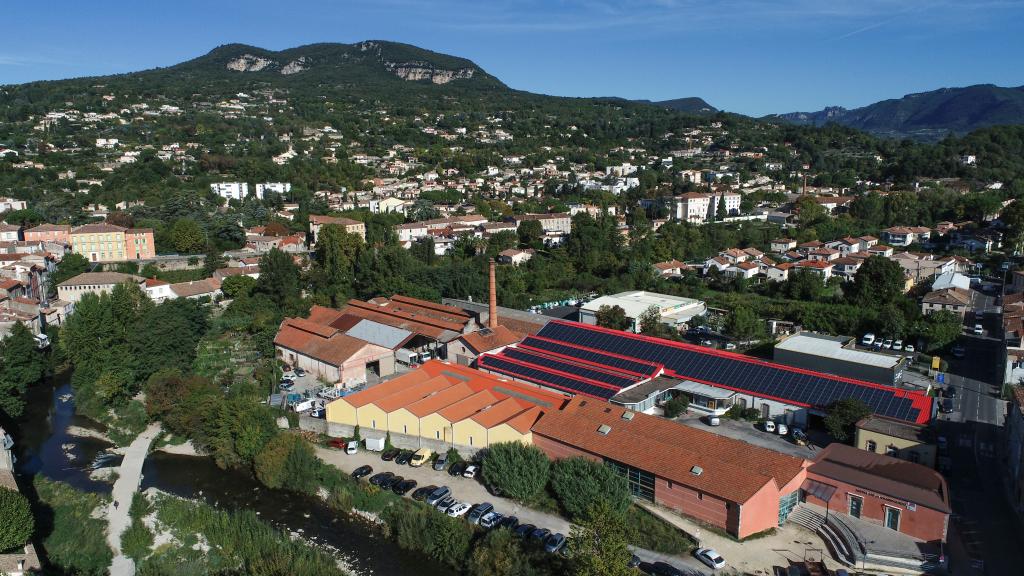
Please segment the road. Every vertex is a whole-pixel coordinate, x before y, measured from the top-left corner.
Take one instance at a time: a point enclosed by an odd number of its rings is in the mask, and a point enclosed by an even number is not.
[[[516,516],[521,524],[527,523],[569,535],[571,526],[569,521],[557,515],[528,508],[509,499],[494,496],[477,480],[451,476],[445,471],[437,472],[427,465],[416,468],[406,465],[399,465],[392,461],[388,462],[380,460],[380,454],[363,450],[354,455],[346,455],[341,450],[320,447],[316,448],[317,456],[327,463],[335,466],[348,473],[362,465],[370,465],[375,473],[387,471],[417,481],[418,487],[427,485],[448,486],[456,499],[472,504],[484,502],[490,502],[500,513]],[[660,561],[669,563],[684,571],[689,576],[702,576],[706,567],[693,557],[670,556],[639,548],[633,548],[634,552],[641,560],[651,562]]]

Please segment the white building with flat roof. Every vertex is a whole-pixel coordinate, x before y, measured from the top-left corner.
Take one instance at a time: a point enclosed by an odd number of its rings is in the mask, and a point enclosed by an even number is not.
[[[244,182],[222,182],[210,184],[211,191],[215,194],[229,200],[233,199],[240,200],[244,199],[248,194],[248,184]]]
[[[775,345],[773,355],[775,361],[789,366],[833,374],[839,376],[888,385],[894,385],[900,381],[905,363],[905,358],[902,354],[865,351],[855,348],[855,339],[848,336],[833,336],[808,332],[799,332],[782,340]]]
[[[582,323],[597,325],[596,315],[602,306],[618,306],[624,310],[626,317],[632,321],[634,333],[639,331],[639,318],[647,310],[652,307],[657,307],[663,323],[673,327],[678,327],[693,318],[706,312],[706,306],[703,301],[687,298],[644,291],[629,291],[613,295],[603,296],[584,304],[581,308],[580,313]]]

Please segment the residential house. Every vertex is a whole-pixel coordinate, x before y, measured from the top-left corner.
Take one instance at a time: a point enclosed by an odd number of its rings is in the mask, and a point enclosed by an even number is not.
[[[659,276],[666,277],[681,276],[685,270],[686,271],[692,270],[687,264],[674,259],[668,261],[656,263],[653,265]]]
[[[177,298],[198,299],[208,298],[212,300],[221,295],[221,281],[215,278],[205,278],[207,279],[171,284],[170,289]]]
[[[504,264],[510,264],[514,266],[517,266],[530,260],[535,253],[535,249],[526,249],[524,250],[513,248],[501,251],[498,255],[497,261]]]
[[[141,290],[145,291],[145,279],[138,276],[114,272],[85,272],[58,284],[58,296],[60,300],[72,303],[78,303],[84,294],[98,294],[108,293],[117,285],[123,283],[132,283],[138,286]]]
[[[154,278],[147,278],[145,281],[145,291],[148,297],[156,303],[160,303],[166,300],[177,298],[176,294],[171,289],[171,283]]]
[[[926,227],[908,227],[899,226],[886,229],[882,231],[882,240],[894,246],[899,246],[904,247],[915,243],[919,243],[930,238],[931,230]]]
[[[345,232],[358,235],[365,242],[365,223],[350,218],[326,216],[322,215],[309,215],[310,232],[312,236],[313,245],[317,243],[320,232],[323,226],[330,225],[336,225],[342,227]]]
[[[794,250],[797,246],[796,240],[786,238],[781,239],[775,239],[770,242],[770,251],[777,254],[783,254],[791,250]]]
[[[783,282],[787,280],[789,275],[789,271],[793,268],[794,263],[790,262],[785,262],[776,264],[767,268],[765,272],[768,281],[773,282]]]
[[[91,262],[117,262],[130,260],[151,259],[155,257],[155,243],[152,229],[131,229],[109,224],[102,223],[84,225],[72,229],[70,235],[70,244],[72,251],[85,257]]]
[[[831,261],[834,267],[833,274],[848,281],[853,280],[857,272],[864,261],[864,258],[846,257],[841,257]]]
[[[934,312],[942,310],[949,311],[962,318],[970,307],[972,303],[972,291],[959,288],[947,288],[930,292],[923,297],[921,306],[923,315],[928,315]]]
[[[22,240],[22,228],[20,225],[4,223],[0,223],[0,242],[13,242]]]
[[[44,224],[44,223],[24,231],[25,240],[33,242],[49,242],[66,245],[70,244],[71,230],[71,225]]]
[[[874,453],[882,453],[889,456],[935,468],[937,461],[937,447],[935,437],[930,428],[922,425],[876,415],[869,415],[855,424],[855,447]]]
[[[819,260],[803,260],[794,263],[794,270],[810,272],[820,276],[823,282],[827,282],[832,276],[834,265],[830,262]]]

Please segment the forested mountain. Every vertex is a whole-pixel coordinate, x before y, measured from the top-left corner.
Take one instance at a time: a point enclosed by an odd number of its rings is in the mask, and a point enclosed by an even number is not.
[[[719,111],[703,99],[699,97],[687,97],[668,100],[658,101],[641,100],[641,102],[646,102],[664,108],[681,112],[694,113],[713,113]]]
[[[839,107],[829,107],[817,112],[798,112],[775,115],[766,118],[788,121],[795,124],[820,126],[830,123],[836,123],[884,136],[909,137],[925,140],[939,140],[950,133],[963,134],[980,128],[999,125],[1024,125],[1024,87],[1007,88],[986,84],[959,88],[944,88],[933,91],[906,95],[899,99],[890,99],[852,110]]]

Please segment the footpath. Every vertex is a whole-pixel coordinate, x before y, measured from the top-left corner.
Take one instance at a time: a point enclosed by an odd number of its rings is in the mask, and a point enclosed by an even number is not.
[[[129,512],[133,496],[140,486],[142,478],[142,469],[152,442],[161,431],[160,424],[151,424],[125,450],[124,458],[118,470],[119,475],[113,486],[112,495],[112,502],[108,507],[106,516],[108,520],[107,535],[108,544],[115,554],[108,573],[112,576],[135,576],[135,562],[122,554],[120,542],[122,533],[129,527],[131,521]]]

